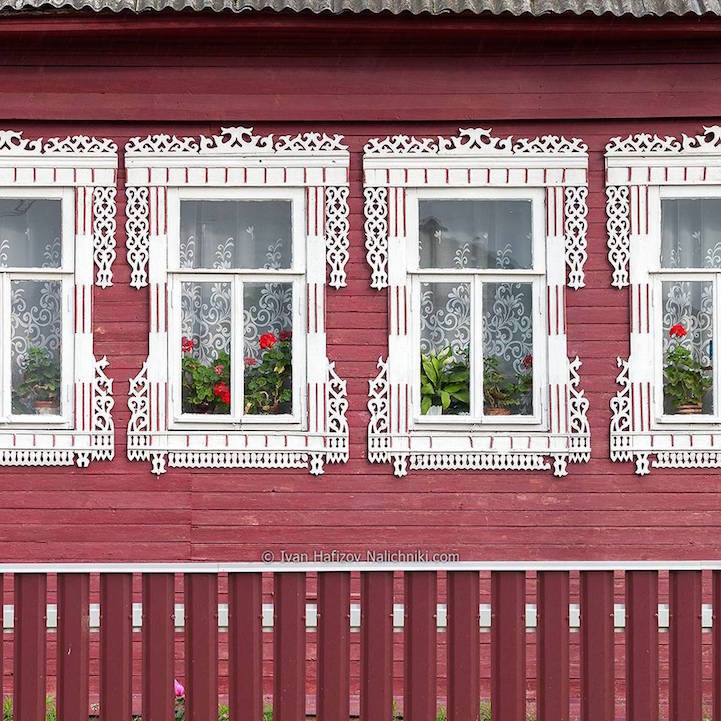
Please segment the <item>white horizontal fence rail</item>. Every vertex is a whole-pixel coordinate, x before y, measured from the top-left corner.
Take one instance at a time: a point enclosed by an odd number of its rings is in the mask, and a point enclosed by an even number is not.
[[[317,603],[307,603],[305,613],[306,631],[315,631],[318,627]],[[491,604],[479,604],[479,628],[487,632],[491,630]],[[535,632],[537,628],[537,604],[526,604],[525,614],[527,632]],[[264,631],[271,632],[274,625],[274,604],[264,603],[262,610]],[[666,632],[669,628],[669,604],[658,604],[658,631]],[[359,632],[361,623],[361,609],[359,603],[352,603],[350,607],[350,627],[352,632]],[[402,631],[404,626],[404,604],[395,603],[393,607],[393,627],[396,632]],[[625,604],[614,604],[614,628],[619,631],[624,629],[626,625]],[[569,630],[578,631],[580,627],[580,604],[569,604]],[[14,627],[14,605],[8,604],[3,607],[3,630],[10,633]],[[447,604],[437,604],[436,611],[437,629],[443,633],[447,628]],[[702,608],[702,630],[711,631],[713,624],[713,612],[711,604],[704,604]],[[53,631],[57,629],[57,604],[47,604],[46,613],[47,629]],[[174,613],[175,631],[183,631],[185,624],[184,604],[175,604]],[[218,604],[218,627],[220,631],[228,631],[228,604]],[[90,604],[90,629],[97,632],[100,628],[100,604]],[[133,627],[136,631],[142,629],[142,603],[133,603],[132,613]]]
[[[471,571],[484,572],[522,571],[531,572],[558,571],[660,571],[721,571],[721,560],[670,560],[528,561],[385,562],[345,561],[315,562],[302,560],[297,562],[269,562],[215,563],[208,562],[184,563],[0,563],[0,574],[57,573],[88,573],[97,574],[120,573],[175,573],[179,574],[196,573],[293,573],[373,571],[413,572],[418,571],[447,572]],[[430,554],[424,551],[411,550],[400,552],[417,557]]]

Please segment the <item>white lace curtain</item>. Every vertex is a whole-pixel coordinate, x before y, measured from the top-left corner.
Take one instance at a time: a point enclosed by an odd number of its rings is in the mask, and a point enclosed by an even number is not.
[[[10,331],[12,404],[14,413],[33,413],[32,398],[21,398],[17,391],[23,380],[23,367],[31,348],[47,350],[49,360],[57,371],[56,382],[60,384],[60,375],[62,284],[61,280],[35,279],[14,279],[10,278]],[[22,198],[0,198],[0,269],[61,268],[61,200]]]
[[[721,268],[721,199],[713,198],[685,198],[662,200],[662,231],[661,268]]]
[[[462,200],[435,200],[419,202],[419,268],[437,268],[461,271],[471,268],[495,269],[509,272],[522,268],[532,268],[531,205],[530,201]],[[421,283],[421,348],[424,353],[452,348],[455,357],[467,353],[471,337],[471,324],[481,322],[483,354],[493,356],[500,361],[500,370],[507,374],[519,373],[528,366],[532,351],[532,296],[530,283],[483,283],[483,319],[472,319],[470,303],[470,286],[468,282]]]
[[[290,268],[292,261],[291,202],[287,201],[272,200],[266,201],[181,201],[180,268],[235,269],[271,269]]]

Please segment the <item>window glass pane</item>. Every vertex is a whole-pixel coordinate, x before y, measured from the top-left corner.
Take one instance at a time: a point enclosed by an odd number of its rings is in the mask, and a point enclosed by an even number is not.
[[[292,283],[244,283],[244,413],[251,415],[288,414],[293,413],[292,402]]]
[[[713,349],[713,283],[707,280],[695,281],[666,281],[662,283],[663,305],[663,366],[664,388],[664,412],[668,414],[713,414],[713,371],[712,367]]]
[[[523,200],[504,201],[498,200],[420,200],[419,205],[419,262],[421,268],[432,268],[527,269],[532,267],[532,245],[531,202]]]
[[[206,201],[190,200],[181,202],[180,243],[180,268],[233,269],[237,268],[260,269],[291,268],[291,202],[283,200],[259,201]]]
[[[6,199],[0,199],[0,267],[13,267],[22,268],[33,267],[56,268],[61,266],[61,201],[42,199]]]
[[[661,266],[665,268],[721,268],[721,199],[717,198],[662,200],[662,235]]]
[[[12,413],[17,414],[58,415],[61,411],[61,332],[62,282],[57,280],[13,280],[11,284],[11,351]]]
[[[483,381],[484,413],[488,415],[529,415],[533,413],[533,380],[532,375],[533,359],[532,285],[528,283],[486,283],[483,287],[483,317],[482,321],[483,345]]]
[[[217,414],[229,414],[231,395],[231,367],[232,287],[230,282],[184,282],[181,286],[181,320],[182,338],[181,343],[182,361],[182,409],[184,413]]]
[[[421,415],[467,415],[470,411],[470,314],[470,283],[426,283],[421,283],[421,362],[420,367]]]

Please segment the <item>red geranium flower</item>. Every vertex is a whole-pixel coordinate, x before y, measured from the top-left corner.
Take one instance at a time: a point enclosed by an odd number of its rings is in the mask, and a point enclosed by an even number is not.
[[[258,362],[257,359],[251,356],[249,356],[244,358],[244,364],[249,367],[257,365]]]
[[[182,337],[181,344],[181,348],[183,353],[188,353],[193,350],[195,346],[193,338]]]
[[[679,323],[672,326],[669,331],[669,335],[673,337],[683,337],[687,335],[687,331],[683,325]]]
[[[223,382],[215,385],[213,389],[214,395],[218,398],[224,403],[230,405],[230,388]]]
[[[221,365],[216,365],[214,369],[217,375],[221,376],[225,368]]]
[[[523,358],[522,362],[522,366],[527,370],[531,369],[533,365],[533,358],[532,354],[528,354]]]
[[[281,330],[279,333],[279,340],[282,341],[286,341],[291,339],[292,337],[292,332],[293,331],[285,329],[287,330]]]
[[[273,348],[277,342],[276,336],[272,333],[265,333],[260,336],[259,341],[260,348],[264,350]]]

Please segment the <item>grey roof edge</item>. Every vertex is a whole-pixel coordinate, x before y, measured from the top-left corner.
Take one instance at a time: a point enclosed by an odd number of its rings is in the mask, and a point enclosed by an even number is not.
[[[18,11],[64,9],[122,12],[127,10],[134,12],[173,10],[252,12],[265,11],[283,11],[339,14],[368,12],[372,13],[449,15],[465,13],[499,15],[503,14],[540,16],[547,15],[603,15],[643,17],[721,15],[721,0],[0,0],[0,11]]]

